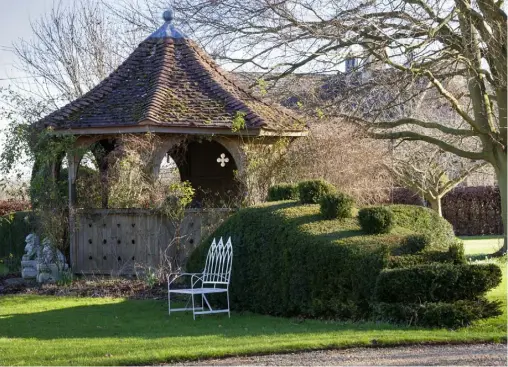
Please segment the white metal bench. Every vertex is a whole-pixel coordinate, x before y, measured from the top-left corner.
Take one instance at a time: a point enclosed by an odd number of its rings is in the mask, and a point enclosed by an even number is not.
[[[229,291],[229,286],[232,264],[233,250],[230,236],[224,245],[222,236],[217,243],[214,238],[208,252],[203,273],[173,273],[168,276],[168,304],[169,314],[173,311],[185,311],[192,310],[194,320],[197,315],[202,314],[223,313],[227,312],[230,318]],[[226,293],[227,301],[227,309],[213,310],[205,294],[217,294],[219,293]],[[192,307],[188,307],[188,302],[184,308],[171,308],[171,294],[187,294],[192,302]],[[171,287],[174,281],[183,276],[191,276],[190,280],[191,288],[181,289]],[[201,295],[201,307],[196,307],[194,295]]]

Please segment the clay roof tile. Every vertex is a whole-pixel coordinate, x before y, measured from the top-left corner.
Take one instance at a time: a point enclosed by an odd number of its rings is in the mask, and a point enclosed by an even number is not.
[[[83,96],[45,117],[41,122],[46,126],[53,126],[57,129],[70,128],[93,128],[99,126],[117,126],[136,125],[147,119],[153,120],[154,124],[164,126],[213,127],[232,127],[232,121],[239,111],[244,113],[246,128],[250,129],[262,127],[273,130],[304,130],[302,122],[290,112],[282,107],[269,105],[249,93],[228,73],[224,71],[202,50],[191,39],[166,37],[161,39],[151,36],[139,45],[127,59],[108,77]]]

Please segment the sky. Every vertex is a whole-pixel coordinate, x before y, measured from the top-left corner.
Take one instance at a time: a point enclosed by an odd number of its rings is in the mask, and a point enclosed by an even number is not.
[[[53,0],[0,0],[0,9],[3,9],[0,13],[0,87],[7,87],[13,78],[19,78],[25,76],[17,70],[15,66],[15,58],[11,51],[12,44],[22,38],[29,39],[32,33],[30,25],[30,21],[38,18],[51,8]],[[3,131],[0,135],[0,151],[3,150]],[[6,121],[0,120],[0,131],[6,127]],[[30,171],[29,167],[24,170],[27,176]],[[62,0],[65,2],[74,0]]]
[[[29,39],[31,35],[30,21],[38,18],[51,8],[53,0],[0,0],[0,9],[3,9],[0,13],[0,83],[1,87],[7,85],[9,81],[4,79],[21,76],[14,66],[15,59],[10,51],[12,44],[22,38]],[[65,2],[74,0],[62,0]]]

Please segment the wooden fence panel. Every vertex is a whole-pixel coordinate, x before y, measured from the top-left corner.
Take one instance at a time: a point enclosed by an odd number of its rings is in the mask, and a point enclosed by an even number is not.
[[[211,228],[217,225],[230,215],[231,210],[188,210],[182,222],[177,226],[168,219],[148,210],[136,209],[81,209],[76,212],[75,221],[76,221],[74,241],[70,244],[75,255],[71,265],[74,273],[89,274],[129,275],[145,270],[149,267],[156,269],[163,267],[171,271],[175,271],[183,265],[192,251],[210,232]]]

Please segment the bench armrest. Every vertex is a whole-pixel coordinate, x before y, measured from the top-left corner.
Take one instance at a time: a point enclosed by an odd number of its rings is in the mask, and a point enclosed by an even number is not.
[[[191,278],[191,287],[194,288],[195,284],[201,280],[202,280],[202,277],[203,273],[170,273],[167,278],[168,280],[168,290],[169,290],[172,283],[179,278],[185,276],[190,276]],[[172,276],[174,276],[172,280],[170,282],[170,280]]]

